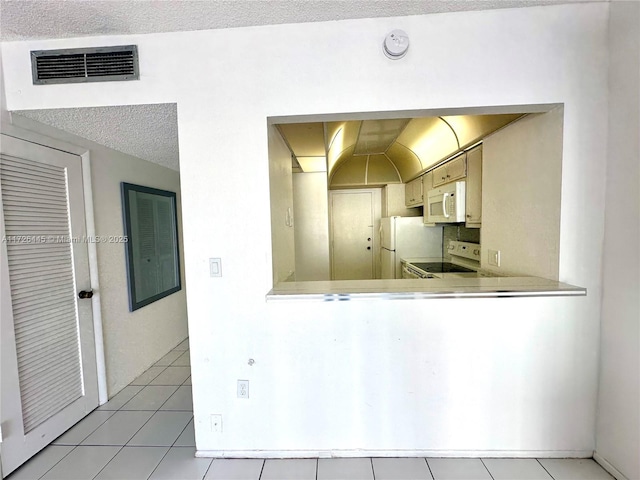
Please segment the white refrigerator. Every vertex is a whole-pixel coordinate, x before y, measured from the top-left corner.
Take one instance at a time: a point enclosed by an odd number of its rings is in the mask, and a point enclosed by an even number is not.
[[[394,216],[381,219],[380,230],[381,274],[381,279],[402,279],[401,268],[401,259],[413,257],[442,257],[443,237],[443,226],[424,226],[422,217],[404,217]]]

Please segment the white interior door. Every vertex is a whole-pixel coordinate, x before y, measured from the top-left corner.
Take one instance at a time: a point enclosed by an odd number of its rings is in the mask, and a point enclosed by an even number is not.
[[[91,299],[78,299],[79,290],[90,290],[90,283],[83,194],[81,157],[1,134],[0,151],[0,227],[2,236],[0,269],[2,310],[1,329],[1,395],[2,455],[3,475],[7,475],[95,408],[98,404],[96,364],[91,305]]]
[[[375,195],[373,191],[352,190],[354,191],[331,191],[331,219],[332,251],[331,259],[333,280],[348,280],[371,279],[375,278],[376,267],[374,253],[376,249],[376,241],[374,233],[376,226],[376,214]]]

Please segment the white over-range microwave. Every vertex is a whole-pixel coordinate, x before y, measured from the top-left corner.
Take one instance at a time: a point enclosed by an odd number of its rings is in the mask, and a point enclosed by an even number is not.
[[[425,201],[425,214],[429,223],[457,223],[465,221],[465,194],[466,190],[464,181],[456,181],[428,191]]]

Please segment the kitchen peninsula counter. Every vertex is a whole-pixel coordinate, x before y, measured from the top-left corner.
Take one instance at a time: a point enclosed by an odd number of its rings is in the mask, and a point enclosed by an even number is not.
[[[333,301],[384,299],[392,300],[398,299],[473,298],[575,296],[586,296],[586,288],[538,277],[526,276],[524,277],[489,277],[438,279],[411,279],[365,280],[283,282],[275,286],[266,296],[267,301],[298,300]]]

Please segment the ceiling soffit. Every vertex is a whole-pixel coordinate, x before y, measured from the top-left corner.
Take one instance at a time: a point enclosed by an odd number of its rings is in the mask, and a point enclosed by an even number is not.
[[[361,122],[357,139],[355,146],[354,155],[360,155],[383,154],[397,138],[409,121],[408,119],[382,119],[380,120],[366,120]]]
[[[289,145],[290,150],[298,157],[326,157],[323,123],[317,122],[314,123],[282,124],[277,126],[285,140]]]
[[[423,168],[420,158],[412,150],[397,142],[390,146],[386,154],[393,162],[399,173],[400,178],[403,183],[414,176],[415,176],[416,172],[420,172]]]
[[[439,117],[425,117],[421,118],[412,119],[397,140],[397,143],[414,153],[421,162],[421,168],[416,172],[412,172],[413,176],[420,171],[430,167],[459,149],[459,144],[456,134],[450,126]]]
[[[330,188],[351,186],[380,185],[391,183],[405,183],[479,141],[486,136],[519,118],[523,114],[498,114],[494,115],[464,115],[440,117],[424,117],[408,119],[350,121],[319,123],[278,125],[295,156],[300,156],[299,152],[320,151],[328,147],[327,157],[327,172]],[[307,138],[296,138],[307,133]],[[296,151],[295,145],[300,145],[300,150]]]
[[[452,129],[456,134],[461,149],[466,148],[478,142],[489,133],[495,131],[522,116],[522,114],[502,114],[500,115],[469,115],[447,116],[441,117]]]

